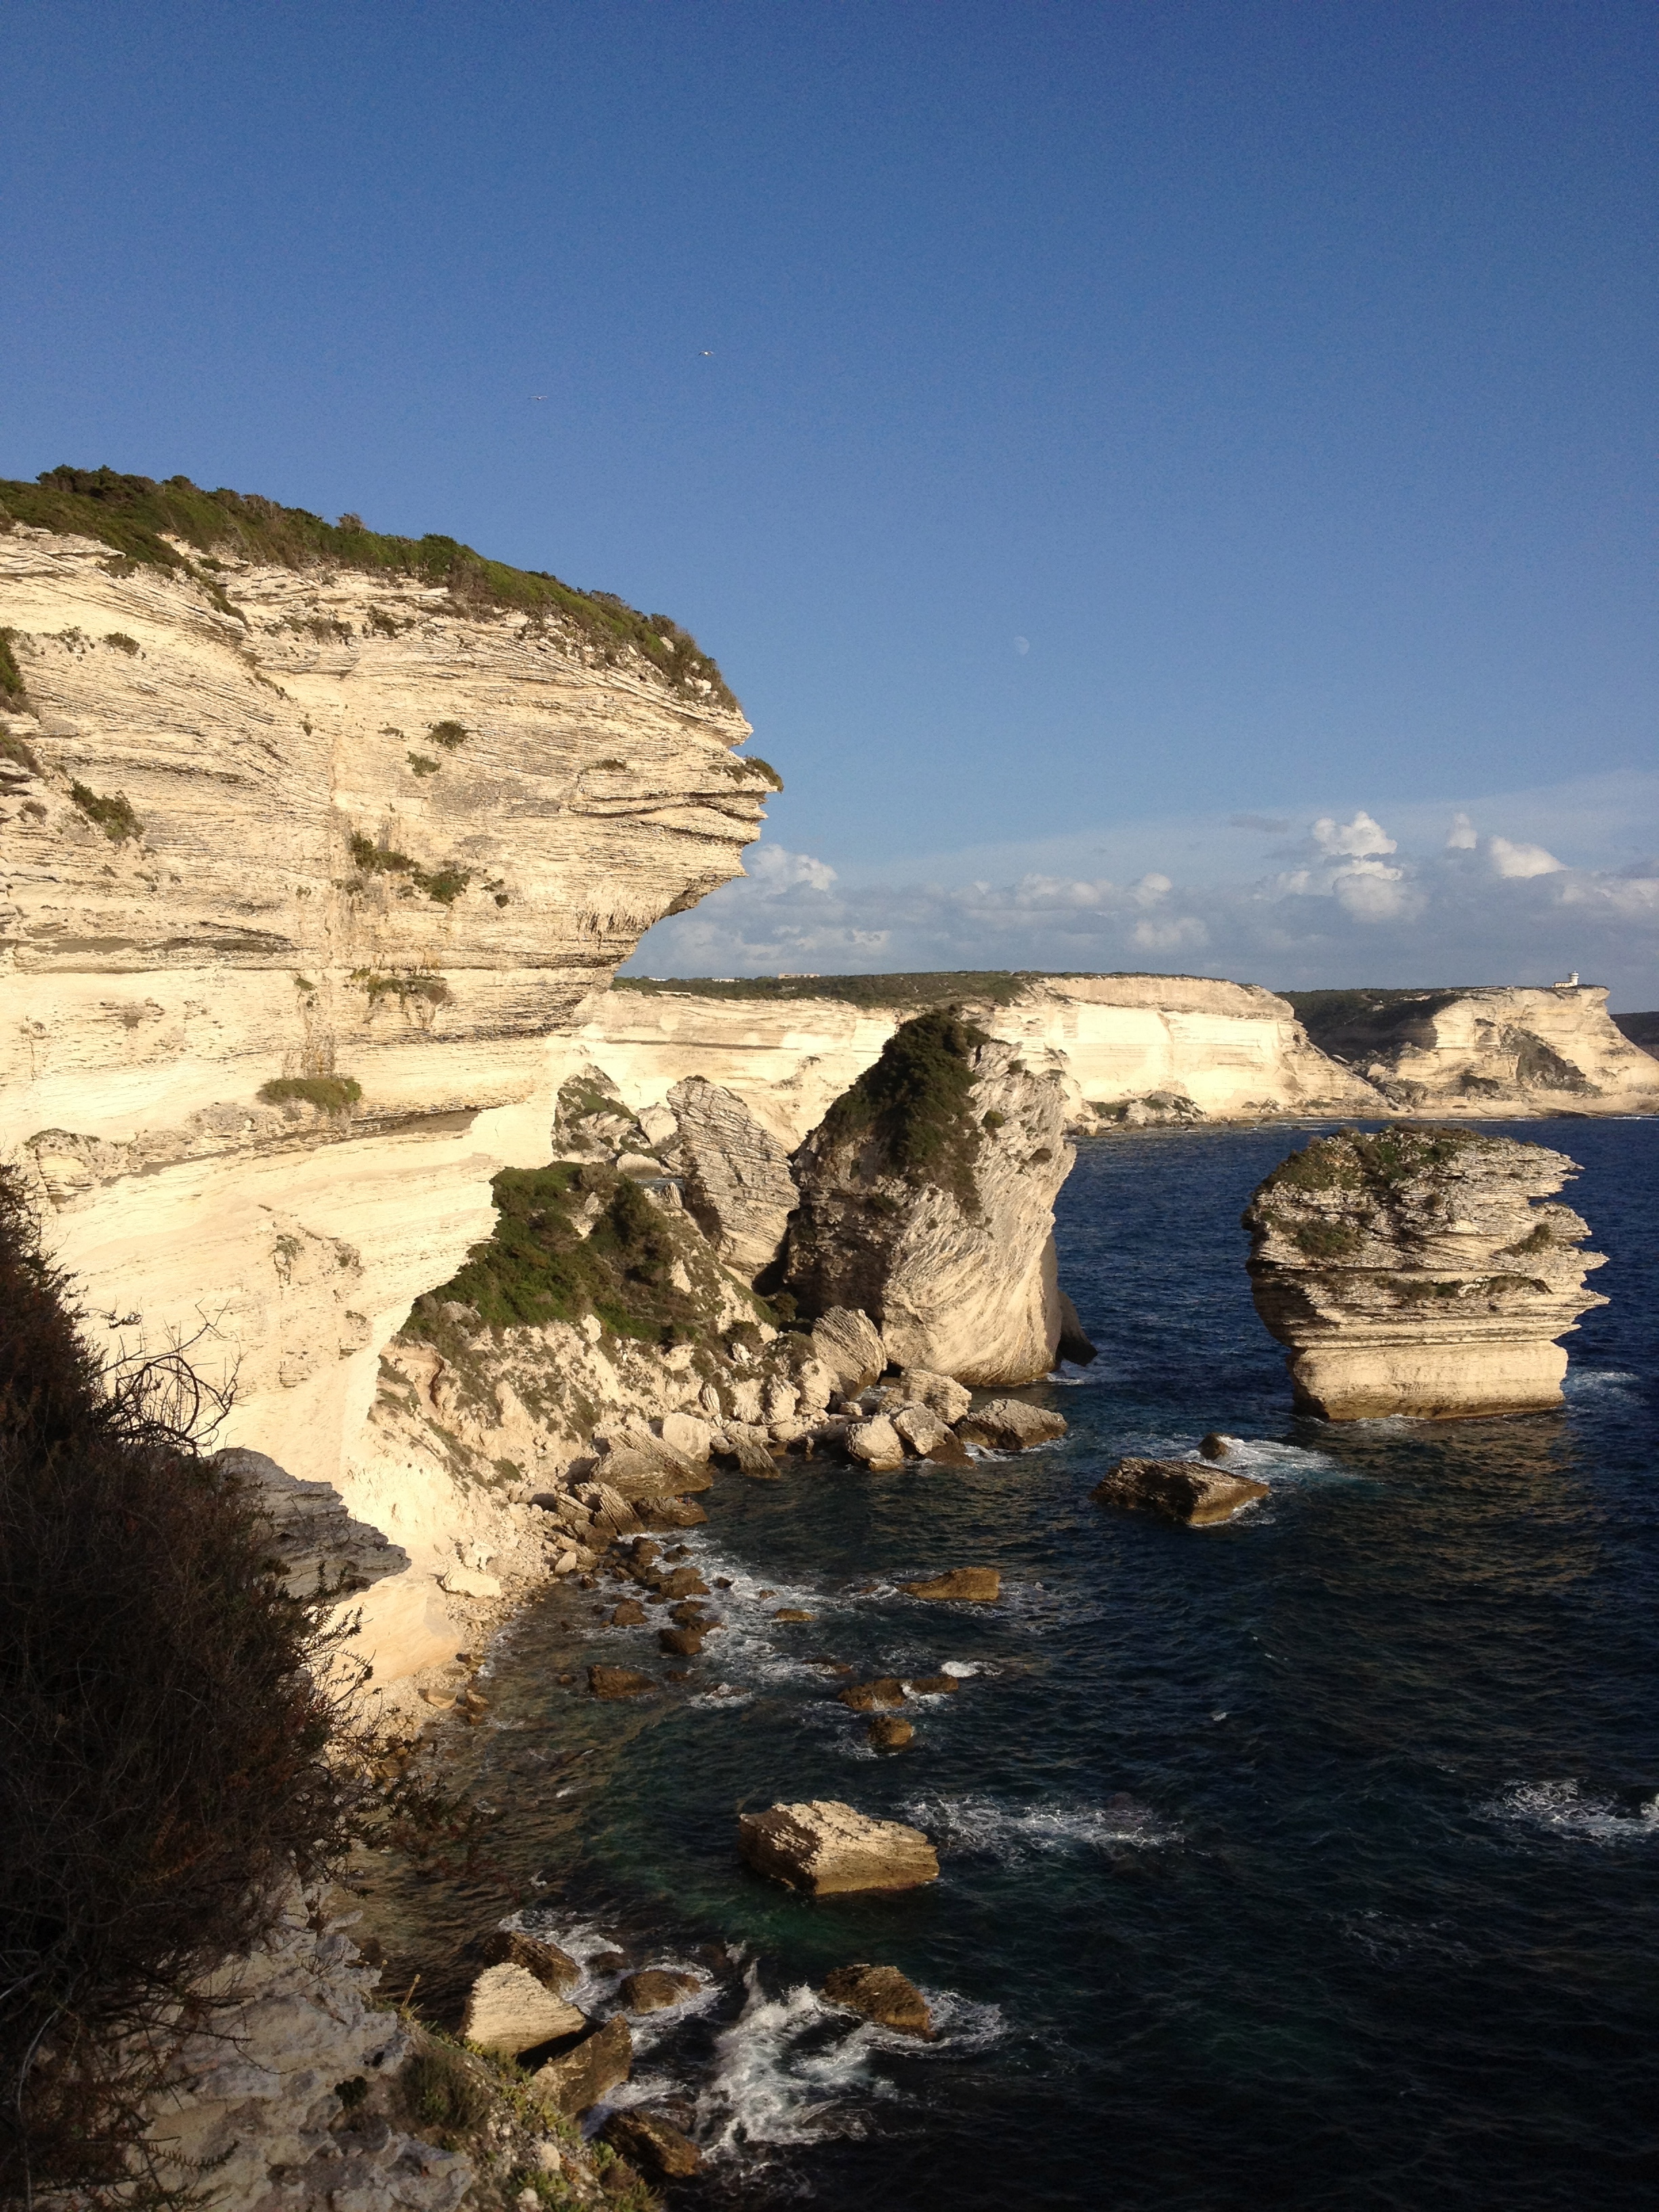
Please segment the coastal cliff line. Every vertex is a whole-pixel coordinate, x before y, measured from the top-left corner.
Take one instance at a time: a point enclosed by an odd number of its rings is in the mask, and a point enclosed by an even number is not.
[[[373,1394],[378,1354],[419,1294],[446,1278],[491,1224],[489,1178],[502,1166],[543,1164],[577,1006],[653,922],[738,872],[776,777],[733,750],[750,732],[715,669],[672,624],[469,555],[449,540],[392,541],[255,501],[98,473],[87,489],[0,485],[0,622],[7,648],[0,806],[5,853],[0,1147],[27,1171],[55,1256],[76,1275],[112,1352],[189,1339],[203,1372],[236,1389],[222,1442],[258,1446],[300,1477],[336,1480]]]
[[[1322,1114],[1471,1119],[1659,1111],[1659,1064],[1621,1034],[1606,1012],[1607,991],[1590,986],[1276,994],[1257,986],[1190,976],[1010,975],[757,979],[747,982],[623,978],[583,1009],[580,1043],[638,1112],[662,1105],[674,1084],[695,1073],[730,1091],[787,1150],[798,1146],[830,1106],[874,1060],[901,1021],[928,1004],[953,1003],[994,1038],[1019,1047],[1029,1065],[1058,1077],[1072,1133]]]

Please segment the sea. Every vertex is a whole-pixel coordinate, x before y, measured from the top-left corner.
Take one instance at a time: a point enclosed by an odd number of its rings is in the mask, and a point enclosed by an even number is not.
[[[617,2099],[673,2111],[704,2149],[677,2204],[963,2212],[1075,2207],[1136,2212],[1432,2212],[1659,2203],[1659,1121],[1579,1120],[1487,1126],[1567,1152],[1583,1170],[1565,1194],[1590,1222],[1606,1298],[1573,1335],[1564,1407],[1504,1421],[1329,1425],[1293,1414],[1283,1355],[1253,1313],[1238,1216],[1254,1185],[1314,1128],[1156,1130],[1085,1142],[1057,1206],[1060,1272],[1099,1356],[1023,1395],[1064,1412],[1070,1432],[1053,1447],[883,1477],[790,1460],[774,1485],[724,1476],[687,1544],[728,1624],[681,1681],[641,1705],[599,1704],[585,1693],[590,1661],[664,1670],[653,1631],[603,1626],[604,1592],[558,1588],[497,1639],[484,1674],[488,1721],[442,1739],[447,1782],[472,1808],[468,1847],[360,1868],[366,1923],[386,1952],[386,1992],[452,2012],[477,1936],[505,1918],[552,1936],[585,1966],[577,2002],[603,2014],[625,1969],[662,1965],[696,1972],[700,1994],[636,2025],[635,2077]],[[735,1850],[741,1811],[818,1797],[916,1825],[939,1846],[939,1881],[902,1895],[806,1899],[747,1872]],[[1214,1430],[1269,1494],[1234,1522],[1201,1532],[1096,1507],[1090,1489],[1120,1455],[1183,1455]],[[866,2023],[817,1994],[829,1970],[853,1960],[894,1964],[926,1992],[939,2033],[925,2045]],[[830,1662],[866,1676],[954,1674],[957,1691],[912,1704],[913,1745],[878,1758]],[[1003,1572],[996,1607],[927,1603],[901,1592],[906,1578],[981,1563]]]

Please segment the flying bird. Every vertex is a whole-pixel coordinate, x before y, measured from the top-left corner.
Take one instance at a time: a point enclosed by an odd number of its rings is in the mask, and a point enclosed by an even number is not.
[[[702,349],[699,357],[707,358],[713,357],[712,349]]]
[[[531,395],[532,402],[542,402],[545,400],[547,395]]]

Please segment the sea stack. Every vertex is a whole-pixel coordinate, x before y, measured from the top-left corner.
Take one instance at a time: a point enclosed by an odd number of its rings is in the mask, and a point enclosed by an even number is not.
[[[1273,1334],[1290,1347],[1289,1365],[1298,1408],[1328,1419],[1473,1418],[1559,1406],[1568,1355],[1556,1340],[1603,1298],[1584,1289],[1584,1278],[1605,1256],[1577,1249],[1589,1225],[1566,1205],[1545,1203],[1577,1169],[1567,1157],[1546,1147],[1458,1128],[1391,1126],[1370,1135],[1346,1130],[1291,1155],[1254,1192],[1243,1219],[1253,1239],[1249,1263],[1256,1310]]]
[[[805,1313],[839,1307],[862,1309],[878,1325],[888,1361],[981,1385],[1030,1383],[1052,1370],[1066,1323],[1056,1279],[1052,1206],[1076,1155],[1066,1139],[1063,1085],[1029,1073],[1015,1046],[994,1042],[954,1009],[935,1009],[901,1025],[876,1061],[836,1103],[791,1161],[801,1200],[785,1240],[782,1277]]]

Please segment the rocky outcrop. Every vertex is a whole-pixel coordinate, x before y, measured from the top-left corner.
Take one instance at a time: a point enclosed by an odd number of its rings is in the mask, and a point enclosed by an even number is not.
[[[681,1178],[684,1202],[721,1258],[722,1261],[750,1283],[775,1260],[797,1197],[785,1149],[733,1093],[700,1077],[675,1085],[667,1099],[677,1127],[663,1149],[664,1162]]]
[[[877,1064],[835,1106],[792,1161],[801,1201],[785,1242],[782,1278],[805,1312],[857,1306],[876,1323],[889,1363],[941,1371],[967,1383],[1030,1382],[1052,1368],[1062,1331],[1053,1240],[1053,1202],[1075,1156],[1066,1139],[1060,1084],[1030,1073],[1012,1046],[998,1043],[946,1010],[922,1016],[896,1032]]]
[[[1512,1413],[1559,1405],[1568,1355],[1556,1340],[1603,1298],[1584,1289],[1584,1277],[1603,1257],[1578,1249],[1589,1226],[1566,1205],[1547,1203],[1576,1170],[1569,1158],[1540,1146],[1457,1128],[1393,1127],[1370,1136],[1347,1131],[1295,1152],[1254,1192],[1243,1219],[1252,1238],[1249,1265],[1256,1310],[1270,1331],[1286,1346],[1297,1406],[1331,1419],[1354,1419],[1398,1414],[1444,1418]]]
[[[185,2185],[210,2170],[225,2203],[262,2212],[291,2205],[298,2212],[323,2212],[337,2204],[406,2205],[416,2212],[453,2212],[472,2185],[476,2168],[467,2157],[409,2132],[398,2080],[420,2048],[419,2033],[371,2002],[377,1974],[362,1965],[338,1922],[317,1927],[297,1899],[266,1947],[229,1963],[208,1987],[218,2001],[208,2029],[174,2053],[172,2087],[159,2103],[150,2135],[158,2176],[165,2185]]]
[[[349,1595],[406,1571],[410,1555],[373,1526],[350,1516],[332,1484],[295,1479],[263,1453],[233,1447],[215,1454],[210,1464],[235,1474],[257,1497],[274,1533],[273,1552],[293,1589],[307,1596],[323,1592]]]
[[[839,1801],[775,1805],[765,1812],[739,1816],[738,1848],[744,1860],[757,1871],[793,1887],[821,1895],[860,1891],[905,1889],[938,1879],[939,1867],[935,1850],[921,1832],[902,1824],[869,1818]]]
[[[1464,1117],[1659,1111],[1659,1065],[1606,1012],[1607,990],[1575,982],[1541,988],[1325,991],[1288,994],[1314,1042],[1375,1086],[1395,1112]]]
[[[894,1966],[859,1963],[832,1970],[823,1984],[823,1995],[831,2002],[849,2008],[891,2030],[929,2040],[934,2033],[930,2008],[921,1990]]]
[[[1255,1479],[1228,1474],[1200,1462],[1127,1457],[1116,1462],[1091,1493],[1094,1503],[1126,1509],[1148,1510],[1163,1518],[1193,1526],[1207,1526],[1227,1521],[1268,1492],[1268,1486]]]
[[[5,857],[0,1140],[34,1178],[54,1257],[74,1271],[112,1349],[185,1339],[212,1380],[237,1380],[225,1441],[257,1446],[302,1479],[335,1481],[349,1509],[369,1520],[349,1462],[374,1385],[376,1358],[418,1294],[443,1280],[490,1224],[489,1178],[501,1165],[545,1162],[556,1092],[583,1056],[568,1040],[579,1005],[653,921],[735,873],[775,778],[732,753],[747,728],[710,668],[628,613],[517,572],[422,568],[434,540],[383,568],[335,533],[308,566],[261,556],[254,526],[232,515],[218,550],[148,536],[133,558],[100,536],[120,483],[75,507],[83,534],[0,521],[0,617],[27,691],[27,708],[0,714],[9,737],[0,802]],[[310,544],[315,518],[280,526]]]

